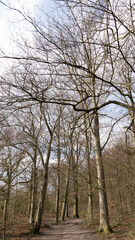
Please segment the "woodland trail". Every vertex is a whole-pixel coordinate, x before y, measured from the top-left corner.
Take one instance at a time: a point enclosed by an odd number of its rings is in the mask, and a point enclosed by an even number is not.
[[[99,240],[101,239],[98,233],[97,233],[93,231],[88,228],[84,228],[80,225],[85,221],[82,219],[69,219],[64,222],[62,222],[58,225],[51,225],[51,228],[47,229],[44,234],[44,237],[43,235],[34,239],[43,240]]]

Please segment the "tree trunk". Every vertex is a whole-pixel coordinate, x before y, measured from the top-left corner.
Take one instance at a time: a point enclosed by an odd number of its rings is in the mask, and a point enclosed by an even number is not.
[[[57,170],[57,188],[56,192],[57,190],[56,195],[56,205],[55,218],[55,222],[58,223],[59,221],[59,208],[60,194],[60,137],[59,135],[60,127],[59,125],[58,133],[58,137],[57,152],[57,157],[58,161]]]
[[[69,208],[68,199],[67,201],[66,213],[66,217],[69,217]]]
[[[10,195],[11,184],[8,184],[8,186],[6,198],[4,203],[3,216],[3,240],[5,239],[6,227],[7,220],[8,206]]]
[[[68,195],[69,183],[70,169],[71,162],[71,158],[69,158],[68,163],[68,167],[66,177],[65,191],[64,196],[62,207],[61,214],[61,220],[64,221],[65,220],[66,206],[67,208]]]
[[[78,169],[76,169],[75,163],[74,156],[72,156],[72,160],[73,174],[74,188],[74,202],[73,217],[75,218],[79,218],[79,212],[78,214],[79,210],[78,195],[78,184],[77,173]]]
[[[36,209],[36,205],[37,189],[37,174],[36,161],[37,155],[35,150],[34,159],[33,157],[32,172],[32,187],[31,196],[30,209],[29,222],[30,224],[34,223],[35,213]]]
[[[78,189],[75,193],[74,200],[74,205],[73,214],[73,218],[79,218],[79,212],[78,214],[79,210],[78,197]]]
[[[99,193],[99,203],[100,217],[100,221],[99,232],[109,233],[113,231],[112,230],[110,226],[109,220],[108,209],[107,198],[105,182],[104,171],[103,165],[101,148],[100,143],[99,126],[99,124],[98,113],[95,113],[94,120],[94,131],[92,132],[93,134],[94,140],[95,154],[97,170],[98,185]]]
[[[29,189],[29,193],[28,206],[28,212],[29,222],[30,220],[31,206],[32,196],[32,172],[31,175],[31,179]]]
[[[88,185],[88,192],[89,190],[88,199],[88,210],[87,217],[90,222],[93,222],[93,202],[92,187],[90,183]],[[90,179],[89,181],[91,181]]]
[[[87,217],[90,222],[94,221],[93,220],[93,201],[92,186],[91,170],[90,154],[91,148],[89,138],[87,132],[87,123],[85,118],[85,130],[86,146],[86,157],[87,161],[88,177],[88,210]]]
[[[130,113],[129,111],[130,116],[131,126],[132,136],[134,148],[135,148],[135,113],[134,112]]]
[[[48,178],[48,168],[49,162],[51,151],[51,147],[53,135],[51,135],[50,141],[49,143],[47,155],[45,164],[44,165],[43,182],[42,188],[40,194],[40,195],[36,217],[35,221],[34,226],[31,232],[33,234],[39,234],[40,229],[41,227],[42,219],[44,208],[45,199],[47,190]]]
[[[77,177],[78,169],[78,165],[75,161],[75,158],[73,152],[73,147],[72,136],[71,134],[70,140],[71,156],[72,166],[73,178],[74,194],[74,199],[73,214],[73,218],[78,218],[79,216],[78,210],[79,212],[78,204],[79,206],[78,199],[78,175]],[[78,162],[78,156],[76,157],[77,159]],[[78,155],[78,150],[77,153]]]
[[[57,179],[57,186],[56,199],[56,205],[55,218],[55,223],[58,223],[59,221],[59,208],[60,194],[60,179],[59,174],[58,172]]]

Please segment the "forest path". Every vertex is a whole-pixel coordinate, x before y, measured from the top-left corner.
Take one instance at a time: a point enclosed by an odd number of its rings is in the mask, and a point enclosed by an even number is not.
[[[51,225],[51,228],[46,230],[44,236],[43,235],[39,237],[38,236],[38,240],[99,240],[101,239],[98,233],[97,233],[93,231],[88,228],[84,228],[80,225],[85,221],[82,219],[69,219],[64,222],[60,222],[59,225],[54,225],[56,224]]]

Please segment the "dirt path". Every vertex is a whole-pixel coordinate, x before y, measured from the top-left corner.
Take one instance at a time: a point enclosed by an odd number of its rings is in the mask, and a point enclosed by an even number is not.
[[[37,238],[39,240],[100,240],[100,236],[96,232],[92,231],[91,230],[87,228],[84,228],[80,225],[84,222],[83,221],[82,219],[68,219],[70,220],[66,220],[66,222],[62,222],[58,225],[51,225],[51,228],[46,230],[45,234]]]

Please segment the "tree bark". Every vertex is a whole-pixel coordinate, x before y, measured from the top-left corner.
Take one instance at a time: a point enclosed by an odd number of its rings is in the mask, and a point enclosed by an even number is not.
[[[10,195],[11,185],[12,184],[8,183],[8,187],[6,197],[4,204],[3,215],[3,240],[5,239],[6,227],[7,220],[8,206]]]
[[[78,195],[78,187],[76,187],[76,189],[74,199],[74,205],[73,214],[73,218],[79,218],[79,208]]]
[[[74,188],[74,201],[73,216],[75,218],[79,218],[79,209],[78,194],[78,177],[77,175],[78,167],[76,167],[75,160],[73,154],[72,155],[72,166],[73,174]],[[73,146],[72,147],[73,149]]]
[[[94,131],[92,131],[94,139],[95,154],[97,170],[98,185],[99,195],[99,203],[100,217],[100,221],[99,232],[109,233],[113,231],[112,230],[110,226],[109,220],[108,207],[107,198],[105,181],[104,170],[103,165],[101,148],[100,143],[99,126],[99,121],[98,114],[96,111],[94,118]]]
[[[57,151],[57,157],[58,161],[57,170],[57,188],[56,192],[57,190],[56,195],[56,203],[55,218],[55,222],[58,223],[59,221],[59,209],[60,193],[60,125],[59,127],[60,123],[58,126],[58,136]]]
[[[69,158],[68,163],[68,167],[66,175],[66,179],[65,190],[64,197],[62,205],[61,216],[61,220],[64,221],[65,220],[65,216],[67,205],[68,197],[69,183],[70,169],[71,162],[71,158]]]
[[[39,233],[41,226],[42,219],[44,208],[45,199],[47,190],[48,178],[48,168],[49,162],[51,151],[51,147],[53,136],[53,135],[52,133],[50,139],[49,143],[47,155],[46,160],[44,167],[43,178],[43,183],[42,188],[40,193],[39,204],[38,202],[38,207],[35,220],[34,226],[31,232],[33,234],[39,234]]]
[[[67,202],[66,213],[66,217],[69,217],[69,205],[68,200],[67,198]]]
[[[35,150],[34,159],[33,157],[32,172],[32,187],[31,196],[30,209],[29,222],[30,224],[34,223],[35,216],[36,206],[37,190],[37,171],[36,162],[37,154]]]
[[[88,178],[88,210],[87,217],[90,222],[94,221],[93,220],[93,201],[92,186],[91,170],[90,154],[91,149],[90,151],[91,146],[90,148],[90,143],[89,138],[87,132],[87,123],[85,118],[85,130],[86,146],[86,156],[87,162]]]

